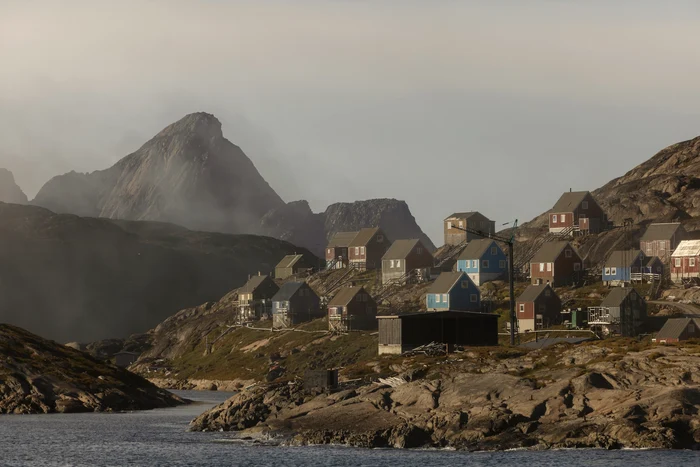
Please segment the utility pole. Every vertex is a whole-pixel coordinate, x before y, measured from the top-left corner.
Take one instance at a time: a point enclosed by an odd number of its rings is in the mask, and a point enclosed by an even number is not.
[[[516,316],[515,307],[514,282],[515,278],[514,251],[515,237],[515,232],[517,228],[518,220],[516,219],[513,224],[512,233],[510,238],[502,237],[491,233],[465,227],[451,226],[453,228],[485,238],[491,239],[508,244],[509,270],[509,291],[510,313],[510,344],[515,345],[516,338],[515,331]]]

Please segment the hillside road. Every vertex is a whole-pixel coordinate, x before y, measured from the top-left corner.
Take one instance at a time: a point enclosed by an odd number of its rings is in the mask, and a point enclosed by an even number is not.
[[[700,308],[692,304],[679,303],[675,302],[660,300],[656,300],[652,301],[648,301],[647,303],[657,305],[674,307],[682,311],[686,315],[690,315],[700,317]]]

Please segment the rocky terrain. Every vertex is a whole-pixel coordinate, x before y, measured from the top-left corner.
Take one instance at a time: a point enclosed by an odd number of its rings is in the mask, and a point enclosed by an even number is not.
[[[0,202],[19,204],[28,204],[28,198],[16,183],[12,172],[2,168],[0,168]]]
[[[0,325],[0,414],[64,413],[107,411],[142,410],[179,405],[186,402],[176,396],[159,388],[140,377],[127,371],[94,359],[85,353],[36,336],[20,328],[8,325]]]
[[[192,421],[191,430],[221,430],[238,432],[239,437],[271,437],[286,445],[339,444],[364,447],[420,448],[429,447],[480,450],[575,448],[651,448],[700,449],[700,378],[700,349],[697,345],[647,349],[630,340],[613,340],[572,347],[564,345],[531,352],[499,349],[476,349],[433,360],[407,359],[391,365],[400,377],[389,384],[379,382],[345,387],[330,394],[303,390],[298,380],[251,387]]]
[[[244,284],[250,275],[260,271],[269,273],[283,256],[304,250],[289,243],[266,237],[195,232],[169,224],[146,222],[116,221],[57,214],[40,207],[0,203],[0,296],[0,321],[17,325],[61,342],[79,341],[86,342],[107,338],[122,337],[149,329],[181,309],[219,299],[231,290]]]

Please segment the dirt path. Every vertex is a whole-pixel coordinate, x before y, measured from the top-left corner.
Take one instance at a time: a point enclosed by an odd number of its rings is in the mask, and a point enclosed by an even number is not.
[[[656,300],[654,301],[650,301],[647,303],[651,304],[665,306],[669,306],[674,307],[680,309],[683,313],[687,315],[700,316],[700,309],[694,305],[660,300]]]

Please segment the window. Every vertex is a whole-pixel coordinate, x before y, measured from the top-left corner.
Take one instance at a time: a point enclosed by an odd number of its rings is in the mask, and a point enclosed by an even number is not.
[[[463,280],[465,281],[461,281],[461,286],[463,289],[467,289],[469,286],[469,281]]]
[[[360,247],[360,252],[361,254],[365,254],[365,247],[363,246],[364,247]]]
[[[694,323],[690,322],[688,325],[688,331],[689,333],[693,333],[695,332],[695,328]]]
[[[690,267],[694,267],[695,265],[695,258],[689,258],[689,265]]]
[[[470,300],[472,303],[476,303],[478,302],[478,298],[477,294],[471,294],[470,296]]]
[[[471,267],[473,268],[477,268],[478,266],[478,261],[476,260],[472,260],[471,263]]]
[[[661,273],[662,271],[662,270],[661,266],[657,266],[656,269],[657,273]]]
[[[610,268],[610,275],[616,275],[617,271],[615,267],[611,267],[613,268]]]
[[[390,268],[394,268],[395,266],[395,262],[394,260],[390,260]]]
[[[355,247],[355,255],[359,255],[360,253],[360,249],[359,247]]]
[[[546,289],[544,293],[545,297],[550,297],[551,295],[551,291],[550,289]]]
[[[452,228],[452,223],[453,222],[449,221],[447,223],[447,228],[448,230]]]
[[[540,272],[544,272],[545,268],[545,264],[540,262],[539,267]]]
[[[463,228],[463,222],[461,219],[459,222],[459,227],[462,228]]]
[[[547,263],[547,272],[551,272],[552,270],[552,263]]]
[[[580,271],[581,269],[581,263],[576,262],[575,264],[574,262],[574,271]]]
[[[571,258],[572,256],[572,250],[568,249],[566,249],[565,252],[565,257],[567,258]]]
[[[581,206],[584,210],[588,209],[589,205],[588,206],[588,201],[583,201]]]
[[[525,306],[524,304],[520,304],[519,307],[519,312],[523,313],[525,310]]]
[[[491,248],[491,255],[493,256],[497,255],[497,246],[496,248],[495,246]]]
[[[681,267],[681,258],[675,258],[675,267]]]
[[[379,234],[376,238],[378,243],[382,243],[384,240],[384,239],[383,235]]]
[[[401,266],[401,260],[396,260],[396,268],[400,268]]]
[[[604,274],[606,275],[610,275],[611,273],[611,269],[609,268],[605,268]]]
[[[560,215],[561,223],[565,223],[566,219],[566,215],[564,214],[562,214]]]
[[[332,254],[332,249],[328,248],[330,249],[327,249],[327,253],[330,254]]]
[[[552,223],[555,224],[557,223],[557,216],[555,213],[552,217]]]
[[[442,301],[443,303],[447,303],[448,301],[448,294],[442,294]]]
[[[482,267],[485,268],[489,268],[489,260],[482,260]]]
[[[416,253],[418,254],[422,254],[423,250],[421,247],[419,247],[416,249]]]
[[[500,260],[499,263],[499,268],[503,269],[506,268],[506,261],[504,260]]]

